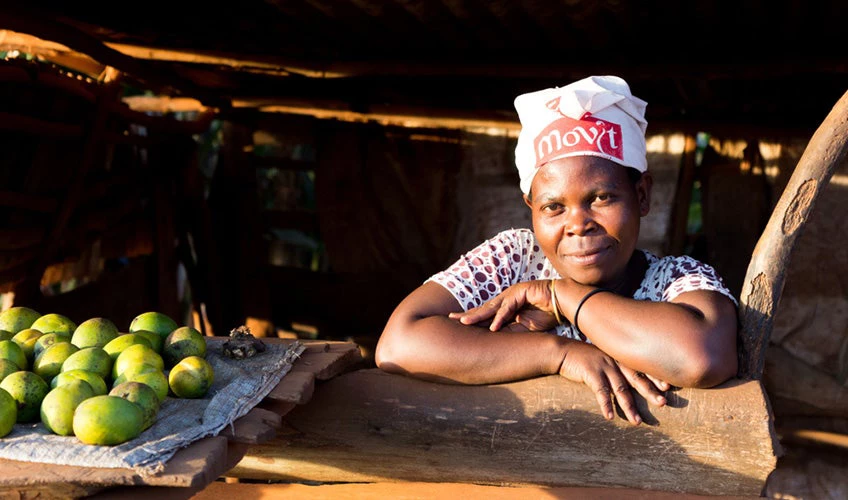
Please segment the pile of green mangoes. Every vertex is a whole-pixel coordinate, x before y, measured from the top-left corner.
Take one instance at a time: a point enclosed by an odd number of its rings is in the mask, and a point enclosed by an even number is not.
[[[137,437],[155,422],[161,404],[167,397],[186,398],[203,398],[214,381],[214,371],[206,359],[207,345],[202,334],[190,326],[179,327],[173,319],[157,311],[144,312],[133,319],[126,333],[121,333],[115,324],[107,318],[90,318],[78,325],[66,316],[54,313],[42,315],[30,308],[19,306],[0,312],[0,437],[8,435],[17,423],[42,422],[50,432],[64,436],[75,436],[83,443],[95,445],[116,445]]]

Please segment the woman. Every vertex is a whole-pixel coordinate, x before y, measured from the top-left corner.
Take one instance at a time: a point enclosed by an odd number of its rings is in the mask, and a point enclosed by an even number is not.
[[[432,277],[397,306],[377,345],[376,362],[381,369],[434,381],[471,384],[497,383],[557,373],[571,380],[583,382],[594,391],[605,418],[613,418],[614,397],[630,422],[641,423],[630,389],[634,389],[655,405],[666,404],[662,392],[673,386],[709,388],[736,375],[736,301],[711,267],[687,257],[658,257],[636,248],[641,218],[649,213],[652,178],[645,159],[645,102],[633,96],[624,79],[608,76],[587,78],[561,88],[548,89],[520,96],[515,101],[522,127],[515,153],[525,203],[531,209],[533,229],[506,230],[469,252],[448,269]]]

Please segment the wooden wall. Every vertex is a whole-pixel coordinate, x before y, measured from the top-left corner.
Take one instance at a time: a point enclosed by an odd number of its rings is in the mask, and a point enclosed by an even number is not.
[[[14,60],[0,62],[0,213],[0,291],[15,294],[5,305],[25,305],[44,313],[53,312],[65,314],[78,323],[95,316],[108,317],[124,330],[134,316],[146,310],[160,310],[181,321],[186,311],[178,299],[177,254],[179,234],[175,214],[185,190],[184,173],[192,163],[196,145],[190,136],[209,127],[209,119],[183,123],[133,112],[119,100],[126,88],[119,80],[101,84],[36,61]]]

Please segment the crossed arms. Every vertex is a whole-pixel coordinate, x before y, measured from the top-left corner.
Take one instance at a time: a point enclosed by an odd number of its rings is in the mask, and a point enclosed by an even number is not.
[[[548,279],[515,284],[487,303],[466,312],[448,291],[429,281],[414,291],[398,305],[385,327],[376,350],[376,363],[382,370],[445,383],[484,384],[505,382],[553,374],[584,383],[592,389],[606,418],[613,417],[613,395],[631,423],[641,423],[631,389],[635,390],[653,404],[662,405],[666,402],[662,392],[673,386],[690,387],[712,387],[736,374],[736,310],[732,302],[720,293],[708,291],[684,292],[670,302],[640,301],[610,293],[597,293],[584,303],[579,316],[580,329],[592,343],[586,343],[550,334],[556,324]],[[557,303],[564,320],[572,321],[578,301],[594,288],[566,279],[556,280]]]

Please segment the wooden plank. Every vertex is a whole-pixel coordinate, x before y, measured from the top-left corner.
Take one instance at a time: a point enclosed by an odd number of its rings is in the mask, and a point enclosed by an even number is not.
[[[306,372],[313,373],[317,380],[328,380],[342,373],[349,371],[358,363],[362,361],[361,353],[357,345],[352,343],[332,342],[307,344],[307,349],[301,359],[294,364],[290,373]]]
[[[266,397],[267,400],[299,404],[303,404],[310,400],[313,394],[315,385],[315,374],[305,371],[291,371],[285,375],[281,381]]]
[[[211,437],[195,442],[190,446],[179,451],[169,460],[161,474],[144,478],[130,469],[89,468],[48,464],[38,464],[0,459],[0,496],[17,494],[25,498],[34,497],[33,493],[59,498],[78,497],[82,493],[86,495],[94,493],[110,486],[135,485],[149,485],[199,489],[213,481],[225,471],[224,467],[227,462],[227,439],[223,437]]]
[[[232,441],[249,444],[254,444],[267,441],[275,437],[278,430],[282,428],[282,418],[280,414],[260,408],[254,407],[245,415],[234,422],[232,426],[227,427],[221,431],[219,435],[227,438]]]
[[[227,475],[241,478],[333,482],[425,481],[528,486],[610,486],[717,495],[758,495],[776,463],[774,428],[761,382],[734,380],[710,390],[684,389],[668,393],[669,405],[658,409],[636,397],[646,424],[635,428],[622,417],[607,422],[600,414],[594,394],[584,386],[553,375],[509,384],[474,386],[436,384],[374,370],[361,370],[326,381],[308,404],[296,408],[284,418],[286,427],[277,439],[251,447],[243,460]]]
[[[273,498],[285,498],[291,500],[349,500],[369,498],[374,499],[476,499],[499,500],[530,499],[590,500],[709,500],[717,497],[709,496],[624,488],[544,487],[503,487],[457,483],[389,482],[362,484],[330,484],[320,485],[236,483],[214,482],[194,496],[192,500],[219,500]],[[721,496],[725,500],[757,499],[759,495],[743,496]]]
[[[838,101],[810,140],[770,218],[754,251],[746,274],[740,298],[739,318],[741,322],[739,358],[739,377],[761,379],[774,319],[774,313],[781,296],[792,251],[818,196],[848,152],[848,91]]]
[[[278,338],[271,337],[260,339],[267,344],[279,344],[290,345],[295,342],[299,342],[304,345],[305,349],[298,360],[294,363],[290,372],[284,376],[280,383],[284,385],[280,390],[280,394],[291,393],[288,397],[299,398],[294,392],[298,387],[308,389],[308,384],[305,377],[297,374],[312,374],[316,380],[327,380],[340,374],[356,369],[363,359],[358,345],[352,342]],[[226,336],[218,336],[214,338],[226,339]],[[272,389],[272,394],[276,393]]]

